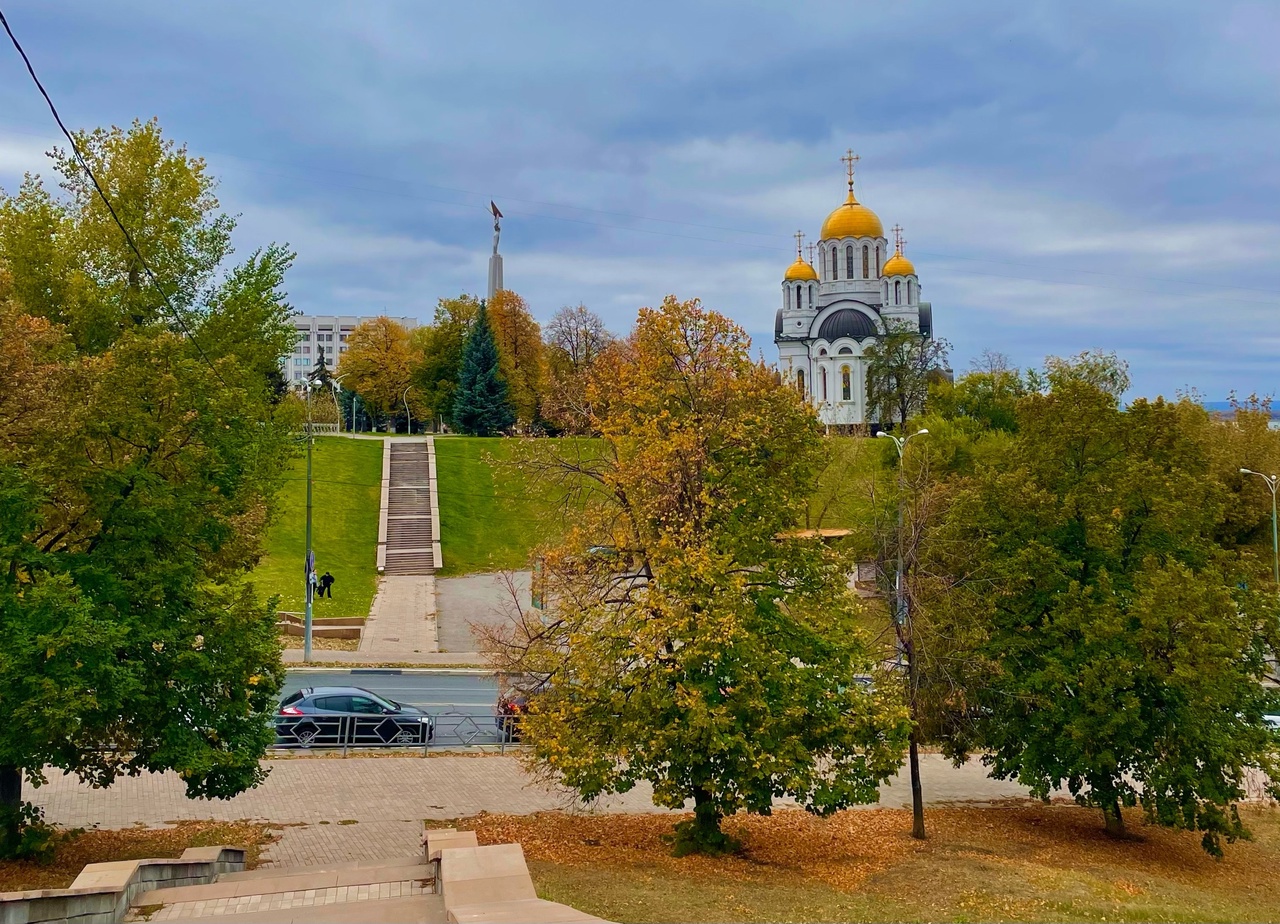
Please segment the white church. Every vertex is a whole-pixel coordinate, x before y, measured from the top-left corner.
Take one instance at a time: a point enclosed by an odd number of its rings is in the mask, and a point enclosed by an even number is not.
[[[858,158],[849,151],[844,158],[848,174],[848,199],[825,218],[817,245],[811,244],[808,262],[802,252],[803,233],[797,233],[797,260],[786,270],[782,284],[782,305],[775,318],[775,342],[779,351],[780,373],[813,402],[823,423],[832,426],[858,426],[877,422],[868,419],[864,350],[891,325],[906,324],[932,337],[932,305],[920,300],[920,285],[914,266],[903,254],[901,228],[895,226],[895,250],[890,256],[881,220],[874,212],[857,201],[854,192],[854,165]]]

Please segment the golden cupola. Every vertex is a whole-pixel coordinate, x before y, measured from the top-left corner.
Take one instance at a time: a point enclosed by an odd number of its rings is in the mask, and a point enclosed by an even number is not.
[[[787,269],[784,275],[784,282],[799,281],[817,281],[819,277],[811,263],[804,260],[802,253],[803,232],[797,232],[795,236],[797,243],[796,259]],[[811,250],[814,245],[810,245]]]
[[[895,254],[883,265],[882,276],[906,275],[914,275],[916,271],[912,262],[904,256],[902,251],[905,241],[902,237],[900,227],[895,226]]]
[[[854,192],[854,164],[858,158],[849,151],[844,158],[848,171],[848,194],[845,202],[828,215],[822,226],[820,236],[822,240],[851,237],[884,237],[883,226],[878,216],[871,210],[857,201]]]

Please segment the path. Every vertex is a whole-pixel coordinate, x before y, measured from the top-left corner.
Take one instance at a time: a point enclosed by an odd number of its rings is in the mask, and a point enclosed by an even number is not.
[[[348,661],[353,654],[361,663],[404,662],[438,651],[434,575],[440,540],[433,525],[436,518],[434,445],[430,437],[424,439],[384,440],[384,447],[378,551],[379,585],[357,652],[313,652],[313,660]]]
[[[531,571],[516,571],[510,572],[484,573],[437,579],[438,633],[439,647],[442,651],[465,653],[474,652],[478,646],[478,639],[471,625],[502,625],[508,621],[513,607],[512,589],[507,580],[513,581],[515,592],[521,606],[527,608],[530,604]]]

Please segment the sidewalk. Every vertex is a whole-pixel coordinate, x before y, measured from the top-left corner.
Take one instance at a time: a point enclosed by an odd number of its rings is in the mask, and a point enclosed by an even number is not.
[[[174,772],[121,779],[107,790],[95,790],[58,771],[48,771],[49,783],[39,788],[24,787],[24,796],[45,810],[47,821],[70,826],[127,827],[136,824],[157,825],[179,820],[265,820],[278,823],[409,822],[465,816],[483,811],[525,814],[547,810],[589,810],[571,792],[545,788],[528,776],[515,755],[443,755],[428,757],[304,757],[266,761],[271,773],[262,785],[229,800],[188,800],[183,783]],[[1026,796],[1026,790],[1018,784],[990,779],[976,761],[955,769],[942,755],[921,755],[924,793],[928,802],[987,801]],[[602,798],[590,812],[657,812],[648,784],[640,784],[629,793]],[[910,805],[910,783],[900,774],[881,789],[881,806],[898,807]]]

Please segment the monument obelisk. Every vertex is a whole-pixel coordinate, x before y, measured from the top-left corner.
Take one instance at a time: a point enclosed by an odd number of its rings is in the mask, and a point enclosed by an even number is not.
[[[500,221],[503,216],[492,199],[490,205],[494,220],[493,250],[489,263],[488,290],[487,298],[491,301],[494,297],[497,291],[503,288],[503,271],[502,258],[499,252]]]

